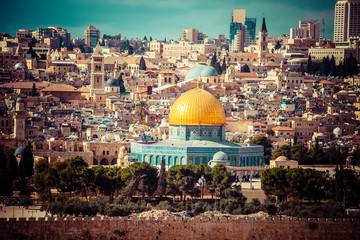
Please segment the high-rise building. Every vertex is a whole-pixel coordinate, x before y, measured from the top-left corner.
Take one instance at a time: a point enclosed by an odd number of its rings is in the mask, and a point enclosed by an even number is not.
[[[360,39],[360,1],[356,0],[339,0],[335,5],[334,29],[334,42],[346,42],[352,39]]]
[[[245,47],[252,45],[256,43],[256,18],[246,18],[245,21],[246,31],[245,29],[246,34],[245,37]]]
[[[206,38],[206,35],[205,35],[197,29],[195,29],[191,27],[188,28],[183,30],[179,39],[179,41],[185,41],[190,42],[196,44],[200,44],[204,43],[204,39]]]
[[[86,30],[85,28],[85,44],[89,45],[91,47],[95,47],[97,44],[99,40],[100,36],[100,30],[96,29],[95,27],[90,25]]]
[[[33,36],[38,40],[48,44],[49,48],[54,49],[58,49],[61,47],[70,47],[71,44],[70,33],[67,32],[67,30],[61,27],[49,27],[45,28],[40,28],[33,32]]]
[[[246,33],[245,29],[246,29],[245,25],[244,25],[241,23],[236,23],[232,22],[230,25],[230,41],[229,48],[230,52],[239,52],[244,51],[245,42],[246,36],[245,38]]]
[[[290,31],[290,39],[301,38],[313,39],[317,41],[319,40],[320,34],[320,25],[317,20],[304,20],[306,21],[300,20],[299,23],[299,28],[291,28]]]
[[[246,47],[252,44],[255,44],[256,34],[256,18],[247,18],[246,15],[246,10],[242,9],[234,9],[232,15],[232,17],[230,25],[230,51],[243,51],[244,47]]]

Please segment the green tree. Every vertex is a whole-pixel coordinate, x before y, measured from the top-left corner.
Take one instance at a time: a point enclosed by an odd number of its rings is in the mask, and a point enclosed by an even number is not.
[[[41,200],[43,201],[47,200],[51,201],[52,199],[51,190],[52,186],[50,174],[50,166],[48,160],[43,158],[38,161],[37,162],[35,166],[34,182],[35,188],[35,189],[39,195]]]
[[[145,118],[148,114],[148,107],[147,103],[143,100],[141,100],[136,106],[135,114],[140,117],[140,120],[143,121],[144,121]]]
[[[241,72],[244,72],[249,73],[250,71],[250,69],[248,65],[246,63],[245,65],[241,67]]]
[[[143,57],[141,57],[139,64],[139,70],[144,70],[145,71],[147,67],[146,68],[146,64],[145,61]]]
[[[150,36],[149,41],[150,41],[154,40],[152,38],[152,36]]]
[[[34,160],[33,155],[31,149],[32,148],[30,143],[29,141],[21,157],[21,159],[18,166],[18,178],[15,184],[20,191],[21,196],[22,195],[30,195],[31,191],[30,187],[34,173]]]
[[[271,196],[275,196],[277,197],[279,201],[286,201],[287,199],[289,186],[287,181],[286,178],[286,170],[282,168],[272,168],[270,169],[266,169],[262,175],[261,183],[261,187],[265,194],[270,197]]]
[[[125,92],[126,92],[125,85],[124,87],[124,83],[121,73],[118,78],[119,83],[120,87],[120,93]]]
[[[128,45],[127,50],[128,50],[128,54],[131,55],[134,53],[134,50],[132,45]]]
[[[249,143],[263,146],[264,148],[264,157],[266,161],[266,164],[268,164],[271,157],[272,145],[272,143],[270,139],[264,136],[258,136],[251,140]]]
[[[337,76],[337,72],[335,60],[334,56],[332,55],[331,59],[330,60],[330,75],[333,76]]]
[[[312,61],[311,54],[309,54],[307,64],[307,71],[305,72],[310,73],[311,73],[312,65]]]
[[[215,68],[217,61],[216,53],[214,53],[214,55],[212,57],[210,65]]]
[[[227,171],[226,167],[225,166],[221,164],[217,164],[212,168],[211,173],[211,180],[209,188],[211,192],[216,194],[217,193],[219,194],[220,198],[223,196],[222,194],[225,189],[229,188],[234,181],[235,181],[235,177],[231,175],[231,173]]]
[[[163,197],[166,193],[167,185],[166,173],[165,168],[165,159],[162,159],[161,164],[159,179],[157,187],[157,194],[161,196],[159,197]]]
[[[0,144],[0,183],[1,181],[0,188],[0,195],[3,196],[11,196],[13,191],[13,182],[15,179],[17,175],[16,166],[17,168],[17,162],[14,153],[9,148],[4,145]]]
[[[37,96],[37,92],[35,83],[33,83],[31,94],[31,96]]]
[[[227,69],[225,57],[223,58],[222,67],[221,65],[222,72],[226,72],[226,68]]]
[[[198,181],[200,177],[197,173],[197,167],[194,165],[175,165],[170,168],[167,172],[168,186],[168,194],[173,195],[173,196],[180,195],[181,196],[181,200],[186,199],[186,195],[194,196],[195,195],[199,192],[199,189],[195,186]]]
[[[141,194],[143,199],[145,199],[145,193],[148,196],[153,196],[157,188],[158,176],[158,172],[157,168],[152,166],[146,162],[135,162],[126,168],[122,170],[122,178],[126,186],[125,191],[125,195],[132,196],[136,190]]]
[[[145,35],[143,39],[145,41],[147,41],[147,37]]]

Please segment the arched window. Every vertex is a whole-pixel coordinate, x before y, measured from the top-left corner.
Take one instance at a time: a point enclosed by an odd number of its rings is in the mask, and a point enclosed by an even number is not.
[[[94,158],[93,161],[93,165],[98,165],[98,163],[97,159]]]
[[[175,157],[175,165],[179,165],[179,158],[177,157]]]
[[[115,159],[112,159],[111,164],[112,165],[116,165],[117,163],[117,158],[113,158]]]
[[[154,156],[151,156],[150,159],[150,164],[154,164]]]
[[[172,157],[170,155],[168,158],[168,164],[169,166],[174,164],[172,162]]]
[[[109,165],[109,161],[105,158],[104,158],[100,161],[100,165]]]
[[[156,156],[156,165],[157,165],[161,164],[159,160],[159,156]]]
[[[200,158],[198,157],[196,157],[195,161],[195,165],[199,165],[200,163]]]

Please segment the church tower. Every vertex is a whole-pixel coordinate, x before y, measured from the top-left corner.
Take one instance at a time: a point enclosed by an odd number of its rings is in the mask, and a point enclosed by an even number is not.
[[[26,118],[24,102],[21,98],[18,98],[16,102],[15,112],[14,119],[14,134],[15,140],[24,141],[25,139],[25,126]]]
[[[92,98],[93,98],[96,91],[104,91],[104,57],[100,47],[99,42],[96,47],[92,56],[91,65],[91,77],[90,94]]]
[[[265,17],[263,17],[262,24],[261,28],[259,32],[259,38],[258,42],[259,48],[259,55],[258,55],[260,64],[261,63],[266,63],[266,60],[268,52],[268,31],[266,27]]]

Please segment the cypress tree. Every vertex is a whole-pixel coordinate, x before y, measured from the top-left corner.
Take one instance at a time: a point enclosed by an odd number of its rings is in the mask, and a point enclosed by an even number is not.
[[[124,82],[122,78],[122,75],[120,74],[118,79],[120,87],[120,93],[125,92],[126,92],[124,85]]]
[[[226,71],[227,68],[225,58],[224,56],[223,60],[222,67],[221,65],[222,72]]]
[[[158,183],[157,190],[157,194],[161,196],[159,197],[163,197],[166,193],[167,184],[165,168],[165,159],[162,159],[161,164],[160,173]]]
[[[215,53],[212,58],[211,61],[210,65],[215,68],[215,66],[217,62],[216,53]]]
[[[35,83],[33,83],[31,94],[31,96],[37,96],[37,92]]]
[[[31,145],[29,141],[28,144],[25,148],[24,152],[22,155],[19,165],[19,176],[23,178],[33,176],[34,172],[34,160],[31,148]]]
[[[143,57],[141,57],[139,64],[139,70],[146,70],[146,65],[145,61]]]
[[[307,65],[307,72],[306,70],[307,73],[311,73],[312,63],[311,55],[310,53],[308,58]]]
[[[332,76],[336,76],[337,74],[335,60],[333,54],[330,60],[330,75]]]
[[[128,45],[128,54],[131,55],[134,53],[133,47],[130,45]]]

